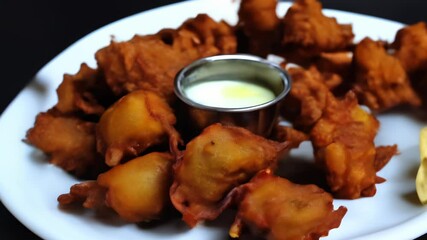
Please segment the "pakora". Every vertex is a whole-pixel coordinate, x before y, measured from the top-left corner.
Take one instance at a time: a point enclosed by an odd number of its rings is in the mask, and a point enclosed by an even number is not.
[[[355,69],[355,80],[353,88],[362,104],[366,105],[371,109],[375,111],[384,111],[402,105],[408,105],[416,107],[421,105],[421,101],[413,89],[408,76],[404,68],[399,60],[393,56],[388,54],[382,43],[368,38],[366,38],[356,45],[354,52],[353,64]]]
[[[103,77],[98,70],[90,68],[87,64],[81,64],[79,71],[75,74],[64,74],[63,80],[57,89],[58,101],[55,108],[64,114],[72,114],[81,116],[88,115],[94,115],[99,116],[104,112],[106,107],[116,100],[112,93],[108,88]]]
[[[49,162],[60,167],[66,171],[70,172],[79,177],[88,178],[93,178],[103,171],[107,168],[103,161],[102,155],[98,154],[96,150],[95,127],[95,123],[84,121],[76,117],[63,116],[57,109],[51,109],[50,111],[37,114],[35,123],[33,127],[27,131],[26,137],[25,141],[41,150],[49,156]]]
[[[172,182],[172,165],[174,161],[174,157],[168,153],[164,153],[152,152],[152,153],[133,159],[126,163],[114,167],[108,171],[99,175],[97,181],[92,181],[80,183],[71,187],[70,193],[59,196],[58,200],[61,205],[64,206],[74,203],[82,203],[85,208],[97,209],[101,209],[105,207],[112,208],[123,219],[130,222],[143,222],[159,219],[162,215],[171,205],[169,197],[169,188]]]
[[[383,182],[376,174],[397,152],[397,146],[391,146],[384,148],[377,149],[374,142],[379,126],[379,121],[371,114],[361,108],[358,104],[356,96],[353,92],[350,92],[341,100],[329,95],[322,117],[315,124],[310,133],[310,138],[313,144],[316,163],[324,169],[329,187],[335,197],[347,199],[352,199],[373,196],[376,192],[375,184]]]
[[[236,27],[241,33],[238,44],[240,50],[245,52],[264,57],[271,53],[276,48],[280,41],[280,20],[276,13],[276,10],[278,2],[277,0],[241,0],[238,12],[239,20]]]
[[[338,228],[342,219],[348,210],[341,205],[336,211],[333,207],[333,197],[322,189],[313,184],[307,185],[301,185],[295,184],[284,178],[274,176],[269,170],[258,173],[249,183],[240,186],[232,193],[238,196],[238,210],[236,218],[229,231],[230,236],[234,238],[241,236],[242,228],[247,227],[255,235],[269,240],[290,239],[318,239],[321,237],[327,236],[329,231],[334,228]]]
[[[166,143],[169,148],[174,153],[178,151],[178,144],[180,141],[180,136],[173,126],[176,121],[173,111],[169,106],[166,101],[155,93],[143,90],[136,90],[126,95],[115,103],[103,113],[96,127],[96,138],[98,151],[104,155],[106,164],[110,166],[114,166],[118,164],[123,160],[137,156],[149,147]]]
[[[95,56],[97,61],[98,67],[104,74],[107,83],[115,95],[121,96],[138,89],[148,90],[156,93],[160,96],[166,98],[169,103],[172,103],[176,98],[174,94],[173,82],[176,74],[179,70],[193,61],[203,57],[221,54],[228,54],[235,53],[237,44],[233,30],[225,21],[217,22],[205,14],[200,14],[196,17],[188,20],[182,24],[182,26],[176,29],[166,29],[162,30],[156,34],[141,36],[134,36],[131,40],[122,42],[112,41],[110,45],[98,51]]]
[[[284,49],[284,55],[287,61],[301,64],[305,63],[323,52],[334,52],[346,50],[353,45],[354,36],[351,24],[339,24],[335,18],[325,16],[322,11],[322,6],[320,2],[316,0],[296,0],[286,13],[282,21],[283,34],[281,42]]]
[[[183,214],[183,219],[190,227],[194,227],[198,222],[205,220],[214,220],[230,203],[231,199],[226,197],[229,192],[235,187],[246,182],[260,170],[268,168],[275,168],[278,160],[281,155],[288,147],[288,143],[281,143],[268,140],[249,131],[241,127],[225,126],[218,123],[205,128],[201,134],[188,143],[184,152],[178,159],[174,167],[174,181],[170,191],[171,200],[176,209]]]

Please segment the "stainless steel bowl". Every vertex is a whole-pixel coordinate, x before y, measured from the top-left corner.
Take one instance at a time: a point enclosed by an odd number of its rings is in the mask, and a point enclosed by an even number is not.
[[[193,127],[200,130],[211,124],[218,122],[228,125],[232,125],[244,127],[257,134],[265,136],[269,135],[278,118],[279,104],[289,91],[291,86],[290,76],[279,66],[262,58],[256,56],[240,54],[233,55],[221,55],[204,58],[196,61],[187,66],[178,73],[175,79],[175,94],[185,105],[184,109],[189,118],[189,126]],[[267,88],[273,92],[275,97],[271,100],[260,104],[241,107],[216,107],[202,104],[191,99],[186,93],[186,88],[192,84],[203,81],[219,81],[227,79],[255,83]]]

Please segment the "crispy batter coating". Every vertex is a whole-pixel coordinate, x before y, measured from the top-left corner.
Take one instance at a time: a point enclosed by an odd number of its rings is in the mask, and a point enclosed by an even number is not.
[[[105,197],[106,195],[107,189],[101,186],[94,180],[90,181],[87,181],[73,185],[70,189],[70,192],[66,194],[61,194],[57,199],[61,206],[66,206],[72,204],[82,204],[83,207],[91,209],[101,209],[106,207]]]
[[[291,68],[287,70],[292,80],[292,87],[288,96],[286,96],[282,105],[282,109],[281,113],[284,118],[290,120],[296,128],[306,131],[322,116],[323,110],[325,107],[327,97],[332,94],[321,75],[309,70],[306,70],[302,68]]]
[[[95,132],[95,124],[91,122],[87,122],[75,117],[67,117],[63,116],[54,109],[50,111],[38,114],[33,128],[29,129],[27,132],[25,141],[41,150],[45,153],[49,155],[49,161],[65,170],[74,174],[79,177],[91,178],[95,177],[106,168],[101,155],[97,153],[96,149]]]
[[[388,54],[382,44],[369,38],[364,38],[356,47],[354,53],[354,62],[356,78],[354,85],[354,90],[363,104],[365,104],[375,111],[383,111],[401,105],[406,104],[414,106],[418,106],[422,103],[412,88],[407,74],[400,61],[393,56]]]
[[[74,114],[78,113],[100,115],[104,112],[105,106],[110,104],[115,100],[111,92],[107,87],[105,82],[98,71],[87,66],[89,65],[82,63],[79,70],[75,75],[68,74],[64,74],[63,80],[57,89],[58,101],[54,108],[65,114]]]
[[[372,115],[363,110],[358,104],[354,93],[349,92],[343,100],[337,100],[332,96],[328,96],[326,107],[322,116],[313,127],[310,134],[311,139],[314,149],[316,162],[325,169],[328,184],[333,194],[338,198],[353,199],[363,197],[373,196],[376,192],[375,184],[383,181],[381,178],[377,177],[376,172],[389,161],[391,157],[397,153],[396,146],[381,148],[378,152],[374,144],[374,139],[377,133],[379,126],[378,120]]]
[[[342,96],[350,90],[352,86],[353,78],[353,67],[352,62],[353,56],[353,52],[346,51],[344,52],[338,52],[328,53],[324,52],[320,54],[317,58],[315,58],[310,67],[310,69],[314,69],[318,71],[322,76],[325,80],[325,83],[335,96]]]
[[[331,52],[344,50],[350,47],[353,41],[354,36],[351,24],[339,24],[335,18],[325,16],[322,12],[322,7],[320,2],[316,0],[296,0],[287,12],[283,19],[283,32],[282,43],[285,48],[285,55],[288,59],[287,60],[292,62],[301,63],[312,57],[319,55],[322,52]]]
[[[395,51],[394,55],[399,59],[403,66],[406,71],[412,73],[425,68],[427,65],[427,24],[424,22],[418,22],[418,23],[404,27],[397,32],[395,39],[392,45]]]
[[[237,28],[243,33],[239,40],[239,47],[240,51],[249,53],[265,57],[267,54],[272,53],[273,49],[276,48],[280,40],[280,33],[279,28],[280,24],[280,20],[276,13],[277,4],[277,0],[241,0],[238,13],[239,20],[238,21]]]
[[[136,156],[151,146],[166,143],[169,136],[170,149],[174,152],[177,152],[177,145],[180,140],[179,133],[172,127],[177,122],[172,110],[164,99],[160,97],[155,93],[143,90],[137,90],[126,95],[105,111],[96,127],[96,132],[97,148],[99,152],[105,155],[105,161],[107,165],[114,166],[118,164],[126,158]]]
[[[274,129],[272,136],[272,137],[275,141],[284,142],[289,142],[289,147],[292,148],[296,148],[303,142],[309,140],[309,136],[303,132],[300,131],[295,129],[294,128],[289,126],[277,125]]]
[[[124,219],[131,222],[136,222],[147,221],[159,218],[166,208],[170,206],[169,189],[172,182],[172,165],[175,159],[171,154],[154,152],[149,154],[136,158],[124,164],[116,166],[107,172],[100,174],[97,181],[99,185],[108,189],[106,197],[107,206],[112,208]]]
[[[203,57],[220,54],[235,53],[237,44],[232,28],[224,22],[216,22],[205,14],[200,14],[195,18],[187,20],[179,29],[165,29],[154,35],[136,36],[129,41],[121,42],[112,41],[110,45],[100,50],[96,54],[96,59],[99,67],[105,75],[106,81],[109,86],[115,94],[121,96],[137,89],[143,89],[152,91],[165,98],[170,102],[175,99],[173,84],[174,77],[179,70],[196,59]]]
[[[112,208],[123,219],[130,222],[138,222],[154,220],[159,218],[170,205],[169,190],[172,180],[172,165],[175,159],[171,154],[167,153],[152,152],[152,153],[133,159],[124,164],[116,166],[106,172],[99,175],[97,181],[90,181],[77,184],[70,188],[70,193],[60,195],[58,198],[60,205],[65,206],[74,203],[82,203],[85,208],[98,209],[105,207]]]
[[[315,185],[301,185],[295,184],[286,179],[272,175],[270,171],[262,171],[255,176],[250,182],[237,188],[234,194],[239,195],[238,212],[235,220],[229,231],[231,237],[236,238],[240,236],[243,227],[247,227],[254,234],[263,238],[271,240],[286,239],[319,239],[320,237],[327,236],[331,229],[339,227],[347,209],[342,206],[335,210],[333,208],[333,199],[331,195]]]
[[[247,181],[260,170],[267,168],[274,168],[282,152],[288,147],[288,143],[280,143],[269,140],[254,134],[244,128],[215,124],[206,128],[202,133],[187,144],[185,151],[174,166],[174,181],[170,191],[171,200],[176,209],[183,214],[183,220],[191,227],[195,226],[199,221],[208,220],[213,220],[228,206],[230,199],[225,196],[235,187]]]

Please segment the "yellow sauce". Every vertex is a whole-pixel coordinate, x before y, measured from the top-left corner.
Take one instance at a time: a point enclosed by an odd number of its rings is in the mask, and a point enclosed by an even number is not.
[[[208,81],[200,82],[187,86],[184,91],[188,98],[195,102],[206,106],[226,108],[240,108],[253,106],[265,103],[274,99],[275,95],[273,91],[267,88],[254,83],[244,81],[232,80],[221,80],[219,81]]]

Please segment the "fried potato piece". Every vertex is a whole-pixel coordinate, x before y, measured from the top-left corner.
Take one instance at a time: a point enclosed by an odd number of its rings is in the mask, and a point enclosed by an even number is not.
[[[310,137],[314,148],[315,157],[318,164],[324,168],[328,184],[335,197],[349,199],[373,196],[376,192],[375,184],[385,181],[381,178],[377,177],[376,173],[389,161],[391,157],[397,153],[397,147],[393,146],[376,148],[374,142],[379,126],[378,120],[372,115],[363,110],[357,103],[357,99],[354,93],[349,92],[343,100],[337,100],[332,96],[328,96],[327,103],[322,116],[313,127],[310,133]]]
[[[80,113],[92,115],[101,115],[104,111],[106,106],[110,104],[115,100],[111,92],[108,88],[104,80],[98,71],[89,67],[87,64],[81,64],[79,71],[75,75],[65,74],[63,80],[57,89],[58,101],[54,108],[65,114],[76,114]]]
[[[282,44],[285,49],[285,57],[288,61],[300,64],[315,56],[323,52],[333,52],[345,50],[353,44],[354,35],[350,24],[339,24],[335,18],[325,16],[322,12],[322,7],[320,2],[316,0],[296,0],[286,13],[282,21],[283,25],[283,31]]]
[[[97,181],[90,181],[77,184],[70,188],[70,193],[60,195],[57,200],[62,207],[74,203],[83,203],[84,208],[98,209],[106,207],[112,208],[123,219],[130,222],[139,222],[148,221],[160,218],[166,209],[171,206],[169,196],[169,189],[172,182],[172,165],[175,159],[171,154],[167,153],[152,152],[152,153],[133,159],[126,163],[114,167],[108,171],[99,175]]]
[[[288,96],[286,96],[282,105],[281,115],[286,119],[290,120],[296,128],[307,132],[317,120],[322,116],[323,110],[325,107],[327,95],[333,95],[322,78],[321,74],[301,68],[291,68],[287,70],[292,80],[292,87]]]
[[[177,29],[165,29],[156,34],[143,36],[135,36],[131,40],[123,42],[118,42],[112,41],[110,45],[98,51],[95,56],[99,67],[105,75],[106,81],[108,85],[116,95],[121,96],[138,89],[150,90],[165,98],[171,103],[175,98],[173,84],[176,73],[182,68],[193,61],[200,58],[213,55],[222,54],[235,53],[237,45],[233,30],[229,25],[224,22],[216,22],[205,14],[200,14],[195,18],[187,20],[182,26]]]
[[[277,4],[277,0],[241,0],[238,15],[239,18],[237,26],[238,30],[242,32],[242,36],[238,39],[240,52],[241,51],[265,57],[276,48],[280,40],[280,33],[279,28],[280,24],[280,20],[276,13]]]
[[[96,152],[95,129],[95,124],[91,122],[87,122],[75,117],[66,117],[61,115],[55,108],[50,111],[38,114],[33,128],[29,129],[27,132],[25,141],[30,144],[41,150],[49,156],[49,161],[53,164],[58,166],[65,170],[74,174],[79,177],[90,178],[96,177],[98,174],[106,169],[102,156]]]
[[[342,206],[335,210],[333,208],[333,199],[331,195],[315,185],[301,185],[295,184],[286,179],[272,175],[270,171],[266,170],[259,173],[248,183],[237,188],[233,193],[239,197],[237,215],[235,220],[229,231],[230,236],[234,238],[239,237],[244,226],[248,227],[254,234],[263,238],[271,240],[280,239],[319,239],[320,237],[327,236],[330,230],[334,228],[338,228],[342,219],[348,210]]]
[[[235,187],[247,181],[260,170],[267,168],[275,168],[278,158],[282,155],[280,154],[288,148],[288,143],[280,143],[269,140],[254,134],[244,128],[229,126],[224,126],[220,124],[213,124],[205,129],[201,134],[188,143],[185,150],[174,166],[174,181],[170,191],[171,200],[176,209],[183,214],[183,219],[190,227],[194,227],[198,222],[205,220],[214,220],[229,204],[231,199],[226,197],[229,192]]]
[[[392,47],[395,51],[394,55],[399,59],[403,66],[405,70],[411,73],[424,69],[427,65],[427,24],[424,22],[418,22],[418,23],[404,27],[397,32],[393,44],[392,42]]]
[[[118,164],[126,158],[135,157],[149,147],[167,142],[167,138],[169,137],[170,148],[173,152],[177,152],[177,146],[180,139],[179,134],[173,127],[176,121],[173,111],[164,99],[160,97],[155,93],[143,90],[137,90],[126,95],[105,111],[96,127],[96,132],[97,148],[99,152],[105,155],[105,161],[107,165],[114,166]]]
[[[154,152],[134,159],[124,164],[116,166],[107,172],[100,174],[97,181],[99,185],[108,189],[106,197],[107,206],[112,208],[124,219],[131,222],[136,222],[147,221],[159,218],[166,208],[170,206],[169,189],[172,182],[172,165],[175,159],[171,154]]]
[[[407,104],[413,106],[419,106],[421,101],[412,88],[407,73],[398,59],[387,53],[381,42],[377,42],[369,38],[365,38],[355,47],[353,63],[355,67],[356,77],[353,88],[362,104],[366,104],[370,108],[375,111],[384,111],[400,105]]]

